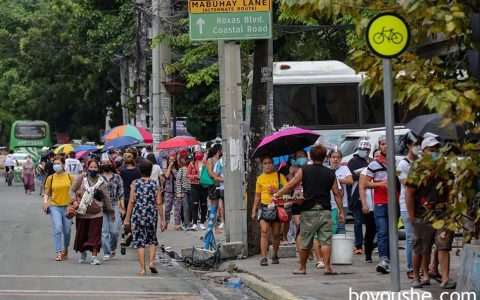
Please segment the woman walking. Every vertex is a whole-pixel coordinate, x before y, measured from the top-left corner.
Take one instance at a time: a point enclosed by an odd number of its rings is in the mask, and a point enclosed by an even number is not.
[[[261,240],[260,242],[262,258],[260,262],[260,266],[268,266],[267,254],[268,242],[268,234],[271,229],[272,234],[273,254],[271,258],[271,264],[278,264],[279,260],[277,255],[280,243],[280,223],[277,218],[275,206],[271,207],[271,201],[273,196],[279,189],[281,185],[285,186],[287,183],[286,179],[284,175],[274,171],[273,159],[269,156],[264,156],[261,160],[263,168],[263,174],[257,178],[254,203],[251,216],[254,221],[257,217],[257,209],[261,208],[258,210],[261,229]]]
[[[169,223],[171,210],[175,205],[174,214],[175,224],[175,228],[177,231],[180,230],[181,207],[180,199],[176,197],[176,178],[177,174],[178,166],[176,158],[176,153],[170,153],[168,156],[167,166],[164,173],[165,179],[165,217],[167,224]]]
[[[103,218],[103,211],[107,212],[112,222],[115,221],[115,212],[112,206],[105,179],[99,175],[99,163],[95,160],[91,160],[87,162],[87,174],[78,176],[70,190],[70,197],[73,201],[81,199],[79,206],[78,213],[76,217],[76,235],[74,245],[74,250],[82,253],[78,263],[86,263],[87,251],[92,251],[91,265],[100,265],[101,263],[97,256],[101,246]]]
[[[206,217],[208,209],[207,199],[208,191],[206,187],[200,185],[199,181],[201,173],[202,168],[206,165],[206,161],[203,159],[204,155],[200,147],[196,147],[194,150],[194,160],[188,165],[187,172],[187,176],[190,181],[191,185],[191,193],[192,211],[191,213],[193,226],[192,224],[191,230],[197,230],[199,226],[202,231],[206,229],[205,225]],[[200,222],[198,222],[198,215],[199,205],[200,207]]]
[[[159,191],[159,186],[156,181],[150,179],[152,168],[152,163],[147,160],[139,161],[139,169],[142,177],[134,182],[132,186],[126,217],[124,223],[124,227],[131,227],[133,238],[133,248],[137,248],[137,253],[140,265],[140,269],[137,275],[146,276],[145,249],[149,244],[149,268],[152,273],[158,273],[155,264],[155,253],[158,243],[156,235],[157,231],[158,215],[160,215],[161,229],[162,232],[167,229],[167,224],[163,212],[163,205],[161,195]]]
[[[71,221],[67,219],[65,215],[68,203],[69,203],[69,191],[74,180],[74,177],[64,171],[64,167],[65,159],[62,157],[58,157],[54,160],[53,168],[55,173],[47,178],[45,182],[44,204],[43,205],[44,212],[50,215],[52,229],[56,254],[55,260],[60,261],[68,259],[68,248],[70,243],[71,231]],[[63,236],[63,248],[62,245],[62,234]]]
[[[26,157],[26,162],[23,163],[22,168],[22,172],[21,176],[23,180],[25,191],[26,194],[31,195],[31,192],[34,191],[35,168],[35,166],[29,154]]]
[[[111,160],[107,157],[101,160],[101,169],[102,175],[107,183],[107,187],[114,211],[115,211],[115,219],[113,222],[106,211],[103,212],[102,237],[102,246],[104,254],[103,260],[108,261],[116,255],[116,250],[118,242],[118,236],[120,228],[121,217],[120,210],[124,211],[123,195],[124,191],[123,186],[123,182],[120,176],[116,172]]]

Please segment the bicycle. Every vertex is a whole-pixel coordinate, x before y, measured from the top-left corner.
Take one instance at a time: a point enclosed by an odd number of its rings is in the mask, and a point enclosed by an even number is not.
[[[397,32],[394,32],[394,29],[385,30],[385,27],[382,27],[382,31],[375,34],[374,33],[373,39],[374,43],[379,44],[381,44],[386,40],[395,44],[400,44],[403,40],[403,35]]]

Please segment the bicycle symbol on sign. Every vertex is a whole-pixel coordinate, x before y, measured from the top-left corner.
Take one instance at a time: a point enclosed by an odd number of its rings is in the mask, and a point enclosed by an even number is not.
[[[386,40],[395,44],[399,44],[403,41],[403,37],[401,33],[396,32],[395,33],[393,28],[388,30],[385,29],[385,27],[382,27],[382,31],[380,32],[375,33],[373,37],[373,41],[377,44],[381,44]]]

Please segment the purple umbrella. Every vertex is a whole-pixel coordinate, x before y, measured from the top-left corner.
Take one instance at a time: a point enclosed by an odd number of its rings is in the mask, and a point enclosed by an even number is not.
[[[252,156],[254,157],[261,157],[267,154],[274,157],[291,154],[298,150],[299,150],[314,144],[320,135],[313,131],[300,128],[290,128],[288,129],[281,130],[263,139],[262,140],[255,150]]]

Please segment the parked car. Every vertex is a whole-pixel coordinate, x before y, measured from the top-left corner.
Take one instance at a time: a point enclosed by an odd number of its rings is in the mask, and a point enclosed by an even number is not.
[[[352,158],[354,154],[358,153],[358,144],[360,140],[367,140],[371,143],[372,147],[372,151],[370,153],[370,157],[372,157],[373,150],[378,147],[378,138],[385,134],[385,127],[380,128],[375,128],[362,130],[350,133],[344,135],[338,147],[338,149],[342,152],[343,156],[342,163],[346,163]],[[396,126],[394,131],[395,139],[395,152],[396,156],[401,156],[405,155],[402,143],[400,142],[401,138],[411,130],[403,126]]]

